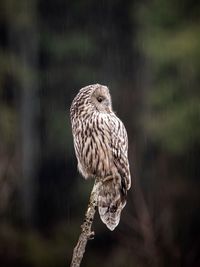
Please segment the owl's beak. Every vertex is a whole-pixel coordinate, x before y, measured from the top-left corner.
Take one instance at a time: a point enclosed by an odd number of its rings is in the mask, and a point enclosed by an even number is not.
[[[111,113],[110,103],[109,100],[106,99],[104,103],[105,103],[106,109],[107,112],[110,113]]]
[[[108,99],[105,99],[104,102],[107,107],[109,107],[110,104]]]

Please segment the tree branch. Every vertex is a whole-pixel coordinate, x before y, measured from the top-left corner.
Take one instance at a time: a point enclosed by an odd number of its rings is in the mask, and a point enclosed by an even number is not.
[[[79,237],[76,247],[74,248],[73,255],[70,267],[79,267],[81,263],[85,250],[86,244],[87,246],[87,241],[94,238],[94,233],[91,229],[97,205],[98,197],[99,193],[99,189],[102,183],[97,177],[96,179],[93,188],[91,192],[90,198],[87,210],[85,214],[85,219],[83,224],[81,225],[82,231]]]

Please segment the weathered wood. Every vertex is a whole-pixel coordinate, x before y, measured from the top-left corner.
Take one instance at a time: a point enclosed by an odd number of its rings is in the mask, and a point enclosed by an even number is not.
[[[89,202],[86,213],[85,214],[85,219],[83,224],[81,225],[82,231],[79,237],[77,244],[74,249],[71,263],[70,267],[79,267],[81,263],[85,250],[87,243],[88,240],[94,238],[94,232],[90,230],[94,219],[94,217],[96,210],[99,192],[99,189],[102,183],[99,179],[96,179],[92,190],[91,193]]]

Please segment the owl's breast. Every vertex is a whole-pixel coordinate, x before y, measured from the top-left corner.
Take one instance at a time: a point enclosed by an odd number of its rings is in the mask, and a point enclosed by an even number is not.
[[[109,129],[107,120],[101,116],[100,117],[96,116],[95,118],[90,118],[87,120],[83,120],[80,124],[76,129],[75,140],[75,147],[76,155],[78,159],[78,166],[79,170],[85,178],[97,176],[100,177],[105,177],[111,174],[111,168],[112,156],[110,144],[111,144],[111,137]]]

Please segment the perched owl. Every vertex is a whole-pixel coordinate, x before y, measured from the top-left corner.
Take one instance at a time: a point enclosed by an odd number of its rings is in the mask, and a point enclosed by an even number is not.
[[[98,201],[98,209],[101,219],[110,230],[114,230],[120,220],[121,212],[126,203],[127,190],[129,190],[131,185],[131,179],[127,154],[128,150],[128,140],[126,130],[122,122],[112,110],[112,105],[111,98],[108,87],[98,84],[92,84],[81,89],[74,99],[71,106],[70,113],[75,151],[78,163],[78,169],[85,179],[92,177],[99,177],[102,181],[102,185],[99,192]]]

